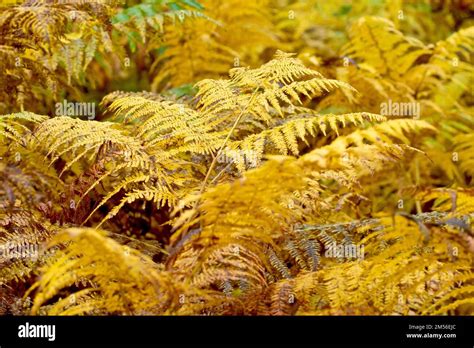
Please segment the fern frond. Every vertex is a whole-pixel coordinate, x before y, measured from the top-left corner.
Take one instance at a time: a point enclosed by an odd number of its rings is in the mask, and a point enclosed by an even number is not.
[[[379,115],[366,113],[360,113],[337,115],[331,114],[321,115],[311,112],[311,110],[297,109],[302,113],[284,122],[283,125],[277,126],[259,133],[250,135],[241,140],[230,142],[224,154],[236,163],[240,171],[243,171],[247,163],[254,167],[260,164],[264,152],[271,154],[270,149],[275,149],[279,154],[286,155],[290,153],[296,156],[300,153],[298,141],[307,141],[308,136],[315,137],[320,133],[326,136],[327,128],[339,135],[338,131],[340,127],[344,127],[351,122],[354,125],[362,124],[366,121],[377,122],[382,122],[385,118]]]
[[[147,257],[132,249],[122,246],[106,236],[105,232],[99,230],[72,228],[59,233],[51,242],[50,247],[66,245],[57,251],[56,261],[44,269],[43,275],[29,291],[35,291],[32,313],[66,314],[74,314],[127,313],[131,314],[164,313],[180,307],[179,294],[185,294],[188,290],[184,284],[178,286],[172,282],[172,278],[161,270]],[[80,290],[70,293],[66,301],[59,301],[52,305],[47,305],[47,301],[63,290],[77,285]],[[56,277],[57,272],[63,275],[60,278]]]
[[[156,101],[140,97],[123,97],[113,101],[107,109],[116,116],[123,115],[123,123],[133,123],[140,122],[140,125],[133,132],[145,142],[145,148],[153,148],[170,149],[174,148],[181,149],[182,152],[191,151],[198,153],[209,153],[218,146],[219,140],[223,138],[224,134],[220,133],[212,133],[218,122],[211,120],[207,115],[199,113],[189,108],[184,105],[166,101]]]
[[[396,217],[394,222],[384,218],[378,222],[371,220],[369,231],[365,226],[361,231],[366,237],[360,240],[360,244],[365,245],[365,255],[371,257],[353,261],[348,261],[341,264],[329,265],[321,271],[299,276],[294,280],[296,284],[305,284],[295,294],[297,299],[318,299],[317,313],[335,314],[384,313],[420,314],[427,302],[433,304],[442,299],[448,299],[450,291],[464,278],[464,286],[458,292],[469,293],[468,277],[472,257],[468,252],[454,266],[446,257],[446,249],[437,247],[440,239],[448,238],[459,247],[464,248],[441,230],[432,227],[433,234],[427,246],[423,246],[421,233],[416,233],[417,225],[401,217]],[[324,289],[315,293],[314,282],[322,282]],[[312,311],[314,307],[302,306],[301,312]],[[379,257],[385,260],[383,266],[376,261]],[[456,306],[452,303],[451,307],[444,307],[444,312]],[[300,295],[303,289],[309,292],[305,295]],[[425,222],[433,218],[427,215]],[[358,223],[352,222],[355,229]],[[300,281],[299,277],[307,279]]]
[[[277,50],[272,60],[264,64],[260,67],[252,70],[252,74],[248,74],[248,69],[242,68],[237,68],[230,70],[229,74],[234,82],[251,87],[256,87],[266,82],[268,83],[272,82],[279,83],[286,85],[293,81],[302,79],[304,77],[310,78],[313,77],[323,77],[321,74],[314,70],[306,67],[298,58],[295,58],[295,53],[289,53]]]
[[[53,101],[59,98],[61,90],[74,91],[71,86],[73,76],[76,83],[84,83],[83,74],[91,62],[96,52],[110,52],[112,48],[109,32],[106,27],[106,19],[111,16],[112,9],[116,2],[97,2],[91,5],[76,2],[40,0],[36,1],[28,1],[16,6],[0,8],[0,26],[2,33],[0,40],[0,55],[2,59],[2,81],[8,82],[9,90],[4,85],[0,92],[7,105],[4,106],[7,112],[14,110],[23,109],[25,105],[29,105],[31,110],[51,110]],[[67,81],[58,75],[67,75]]]
[[[461,59],[466,62],[470,62],[472,53],[474,50],[474,26],[462,29],[454,33],[444,40],[436,42],[435,52],[440,55],[447,59],[451,59],[457,57]],[[463,67],[467,68],[467,66],[461,65],[461,69]]]
[[[335,89],[355,90],[345,82],[326,78],[316,71],[305,67],[301,61],[295,58],[290,54],[279,51],[275,55],[273,60],[256,69],[238,68],[230,70],[230,80],[203,80],[196,84],[198,91],[196,97],[199,109],[204,113],[208,113],[212,115],[220,114],[226,117],[236,116],[240,113],[248,115],[244,122],[263,122],[268,125],[273,123],[278,116],[283,118],[287,116],[288,112],[282,110],[294,108],[296,104],[302,104],[302,96],[309,98],[323,95]]]
[[[168,47],[166,51],[156,59],[152,67],[152,72],[157,72],[152,83],[152,91],[160,90],[167,86],[174,87],[189,83],[193,83],[206,78],[217,78],[226,74],[229,68],[257,61],[254,56],[256,44],[274,42],[274,36],[270,34],[271,22],[263,13],[270,13],[265,5],[269,5],[269,0],[243,3],[237,0],[232,0],[224,2],[212,0],[205,0],[201,2],[204,7],[203,13],[207,18],[191,18],[180,25],[165,29],[163,40]],[[254,40],[252,45],[248,44],[250,39]]]
[[[412,67],[414,63],[424,55],[430,55],[431,51],[423,43],[416,39],[404,35],[394,27],[393,23],[386,19],[377,17],[363,17],[354,23],[349,31],[350,37],[350,41],[344,49],[344,55],[351,57],[358,62],[367,64],[378,72],[379,74],[388,76],[394,79],[398,79]]]
[[[165,31],[163,39],[170,47],[157,59],[151,67],[152,71],[158,71],[152,83],[152,91],[160,90],[167,85],[173,87],[179,86],[188,83],[193,83],[197,80],[204,77],[215,77],[228,71],[233,63],[233,57],[239,56],[235,51],[225,45],[218,42],[213,33],[220,24],[211,22],[204,18],[194,18],[185,22],[179,27]],[[179,42],[183,42],[187,45],[180,45]],[[190,23],[195,21],[199,22],[199,24]]]
[[[436,132],[436,130],[432,125],[425,121],[409,119],[398,119],[394,120],[389,120],[380,124],[375,125],[369,128],[361,130],[357,130],[347,136],[339,137],[334,141],[334,147],[340,146],[345,148],[353,144],[358,145],[362,145],[368,142],[376,145],[379,144],[391,144],[396,141],[400,141],[405,144],[411,144],[410,139],[405,135],[414,134]]]
[[[176,24],[177,21],[181,23],[188,18],[197,18],[199,17],[211,20],[201,12],[198,10],[202,10],[202,6],[195,6],[197,10],[183,8],[176,10],[165,8],[161,2],[149,2],[147,3],[140,3],[126,8],[114,15],[111,19],[112,24],[121,32],[128,33],[133,30],[136,30],[140,35],[141,40],[145,42],[150,35],[150,31],[156,35],[164,32],[164,25],[169,23]],[[152,50],[153,46],[147,48]],[[187,3],[192,5],[192,3]]]
[[[113,91],[115,92],[110,93],[103,97],[101,101],[100,106],[105,109],[109,108],[112,103],[116,100],[128,97],[141,97],[145,98],[149,100],[159,101],[163,101],[166,99],[160,94],[146,91],[138,92]]]
[[[439,188],[435,189],[425,190],[417,194],[423,202],[428,202],[432,201],[433,206],[432,209],[436,211],[448,212],[457,217],[461,217],[471,213],[474,208],[474,202],[473,198],[474,194],[473,190],[468,188],[446,189]],[[462,221],[458,221],[461,227],[463,225]]]
[[[455,144],[454,149],[459,156],[460,165],[460,169],[470,177],[471,183],[474,179],[474,155],[472,150],[474,147],[474,134],[460,134],[453,139]]]
[[[117,128],[113,123],[107,122],[85,121],[64,116],[51,119],[42,123],[35,132],[35,136],[39,142],[38,144],[48,144],[46,156],[52,156],[50,164],[52,164],[65,154],[72,159],[64,167],[62,173],[82,158],[87,156],[91,158],[99,155],[99,151],[104,148],[112,149],[124,153],[132,163],[142,163],[148,160],[139,141],[134,138],[129,136]],[[54,134],[54,139],[52,142],[48,141]]]
[[[4,115],[0,116],[0,135],[8,140],[21,144],[25,145],[25,133],[31,133],[32,126],[37,124],[47,119],[47,117],[27,112],[18,113],[9,115]],[[24,123],[30,124],[30,128],[24,125]]]

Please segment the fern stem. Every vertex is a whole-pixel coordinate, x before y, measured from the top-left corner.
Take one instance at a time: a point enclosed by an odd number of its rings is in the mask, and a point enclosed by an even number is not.
[[[220,155],[233,133],[236,128],[242,119],[245,112],[251,104],[257,94],[257,92],[261,86],[261,83],[254,90],[249,101],[241,111],[237,117],[233,125],[213,159],[204,179],[200,189],[198,197],[194,203],[192,210],[194,214],[190,215],[186,221],[187,224],[193,217],[195,217],[195,213],[199,204],[201,195],[204,193],[207,183]],[[187,233],[188,228],[187,226],[184,232],[184,238]],[[216,177],[220,175],[219,172],[211,182],[215,181]]]
[[[415,173],[416,177],[416,186],[419,187],[420,183],[420,171],[418,158],[416,158],[415,161],[415,165],[416,169]],[[417,214],[421,214],[422,212],[421,203],[419,200],[415,200],[417,201],[415,202]]]
[[[229,163],[211,180],[210,184],[213,184],[222,174],[223,173],[230,167],[232,163]]]
[[[233,133],[237,126],[240,122],[245,112],[253,101],[260,87],[260,84],[254,91],[248,103],[241,111],[227,135],[219,149],[214,157],[208,170],[205,178],[201,186],[200,195],[203,193],[206,187],[207,183],[220,155]],[[195,201],[198,202],[199,200]],[[197,207],[197,202],[196,205]]]

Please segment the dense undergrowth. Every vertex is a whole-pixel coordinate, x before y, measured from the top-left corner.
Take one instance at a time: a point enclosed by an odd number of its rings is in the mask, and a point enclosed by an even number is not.
[[[468,1],[318,1],[156,0],[98,1],[51,0],[3,1],[0,10],[0,180],[0,314],[67,315],[87,314],[178,315],[474,315],[474,193],[473,4]]]

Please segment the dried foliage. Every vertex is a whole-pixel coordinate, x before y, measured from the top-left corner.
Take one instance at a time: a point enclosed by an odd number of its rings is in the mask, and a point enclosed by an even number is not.
[[[455,1],[437,6],[438,2],[387,1],[382,5],[371,2],[255,1],[72,1],[38,0],[0,6],[0,151],[0,314],[76,315],[474,315],[474,147],[473,78],[474,28],[468,17],[474,9]],[[430,14],[418,22],[419,13]]]

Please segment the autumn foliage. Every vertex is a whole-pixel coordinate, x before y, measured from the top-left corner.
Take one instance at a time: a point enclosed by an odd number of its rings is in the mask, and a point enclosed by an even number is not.
[[[474,315],[474,97],[474,40],[473,5],[468,1],[362,1],[116,0],[1,0],[0,13],[0,315]]]

